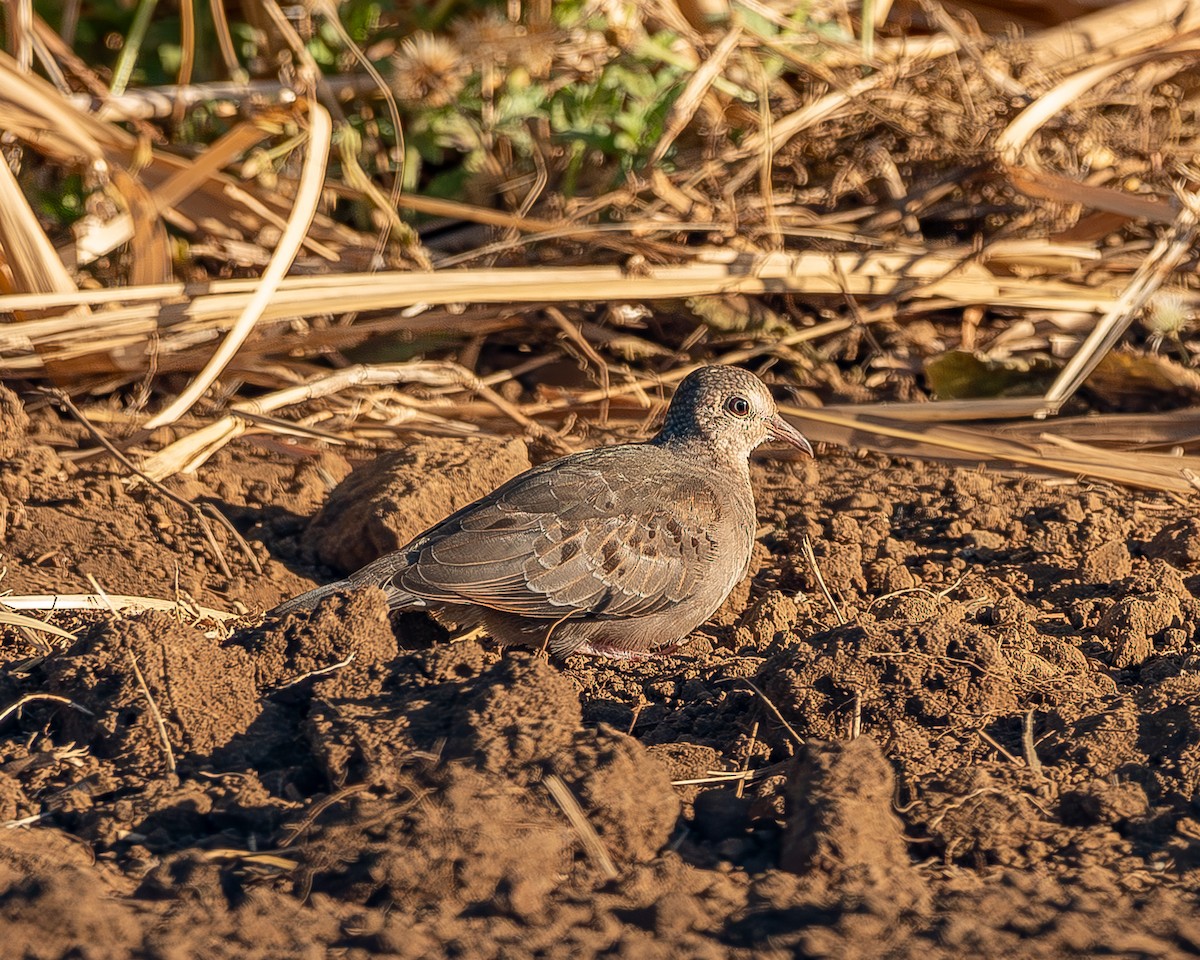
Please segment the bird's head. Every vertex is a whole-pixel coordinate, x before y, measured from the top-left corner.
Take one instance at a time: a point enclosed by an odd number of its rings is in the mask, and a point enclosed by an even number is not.
[[[710,447],[719,460],[733,462],[746,460],[751,452],[762,443],[772,440],[782,441],[813,456],[813,450],[807,439],[781,417],[774,399],[760,379],[745,370],[725,365],[710,365],[695,370],[680,383],[670,403],[664,423],[654,442],[664,444],[697,442]]]

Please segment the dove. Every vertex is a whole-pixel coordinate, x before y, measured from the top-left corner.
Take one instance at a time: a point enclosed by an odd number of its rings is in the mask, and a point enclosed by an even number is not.
[[[344,579],[315,588],[274,608],[275,616],[314,607],[321,599],[342,591],[373,586],[383,589],[393,610],[425,610],[462,627],[481,627],[500,643],[546,648],[557,657],[583,653],[624,659],[663,656],[712,616],[749,570],[757,523],[748,459],[753,450],[767,441],[780,441],[814,456],[809,440],[782,418],[768,389],[756,376],[740,368],[712,364],[694,370],[676,388],[660,431],[648,441],[590,449],[547,462],[518,476]]]

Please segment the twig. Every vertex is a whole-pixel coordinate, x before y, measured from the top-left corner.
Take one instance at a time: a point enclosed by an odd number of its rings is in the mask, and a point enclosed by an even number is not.
[[[239,545],[257,575],[261,575],[263,571],[260,563],[248,543],[228,518],[221,513],[213,503],[206,502],[201,505],[201,509],[207,512],[224,527],[227,532]]]
[[[21,707],[30,702],[44,700],[62,703],[67,705],[76,710],[89,716],[96,716],[92,711],[63,696],[43,693],[35,693],[26,695],[0,712],[0,723],[13,713],[19,711]]]
[[[774,704],[753,682],[746,678],[737,678],[747,685],[752,691],[760,697],[788,732],[797,746],[803,746],[805,741],[782,715],[778,708]]]
[[[815,554],[809,536],[805,534],[802,543],[802,550],[813,571],[819,586],[824,596],[840,625],[844,625],[847,621],[840,610],[827,586],[819,568]]]
[[[581,351],[585,357],[597,368],[600,378],[600,386],[606,395],[600,402],[600,412],[599,421],[602,425],[608,423],[609,401],[607,394],[610,388],[610,380],[608,366],[584,336],[581,330],[574,325],[556,306],[546,306],[545,313],[559,328],[565,337]]]
[[[746,782],[745,774],[748,770],[757,738],[759,728],[759,724],[756,720],[753,725],[742,769],[743,776],[739,778],[736,793],[737,798],[741,799],[744,793],[744,789]]]
[[[1006,749],[983,729],[979,729],[977,732],[987,743],[1004,756],[1011,762],[1018,766],[1022,764],[1021,760]]]
[[[87,578],[106,609],[113,614],[119,614],[117,609],[108,595],[103,589],[93,574],[89,572]]]
[[[168,773],[173,775],[176,771],[176,762],[163,719],[158,707],[138,666],[137,661],[132,651],[128,649],[127,654],[139,686],[147,700],[151,713],[159,732],[164,748]]]
[[[1033,774],[1040,780],[1046,780],[1041,762],[1037,755],[1033,735],[1033,729],[1034,709],[1030,708],[1025,714],[1022,739],[1023,751],[1026,763]]]
[[[355,660],[356,655],[353,651],[348,657],[337,663],[302,674],[294,679],[273,688],[271,692],[276,692],[293,687],[311,678],[332,673],[347,666]]]
[[[587,818],[578,801],[560,777],[553,773],[546,773],[543,778],[542,782],[578,834],[586,850],[608,880],[617,879],[619,873],[598,833]]]
[[[101,432],[73,402],[63,390],[56,388],[39,388],[42,392],[59,402],[88,432],[100,444],[129,471],[149,484],[162,495],[182,508],[192,516],[212,549],[215,559],[226,579],[233,579],[233,575],[203,511],[199,506],[176,494],[141,470]],[[243,539],[238,539],[253,567],[261,574],[261,567]],[[227,529],[231,529],[229,522],[214,506],[213,512]]]

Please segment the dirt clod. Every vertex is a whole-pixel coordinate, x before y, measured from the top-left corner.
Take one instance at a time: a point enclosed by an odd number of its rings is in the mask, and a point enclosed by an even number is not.
[[[1145,552],[1147,556],[1163,560],[1177,567],[1184,568],[1200,563],[1200,520],[1194,517],[1189,517],[1164,526],[1154,537],[1146,547]]]
[[[892,915],[923,903],[927,894],[909,859],[900,821],[891,811],[895,778],[877,743],[865,736],[855,740],[839,743],[809,741],[788,778],[786,793],[789,807],[788,820],[783,833],[780,866],[838,890],[840,896],[862,901],[868,911]]]
[[[303,540],[306,551],[321,564],[343,573],[352,572],[380,556],[400,548],[425,529],[531,467],[527,451],[522,441],[481,438],[469,440],[428,440],[382,456],[354,471],[330,493],[329,498],[307,527]]]

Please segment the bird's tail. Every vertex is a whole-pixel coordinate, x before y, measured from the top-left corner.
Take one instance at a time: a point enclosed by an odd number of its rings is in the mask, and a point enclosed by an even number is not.
[[[338,592],[363,586],[361,583],[356,583],[349,579],[342,579],[331,583],[316,587],[280,604],[268,612],[268,616],[280,616],[300,610],[312,610],[318,602]]]

